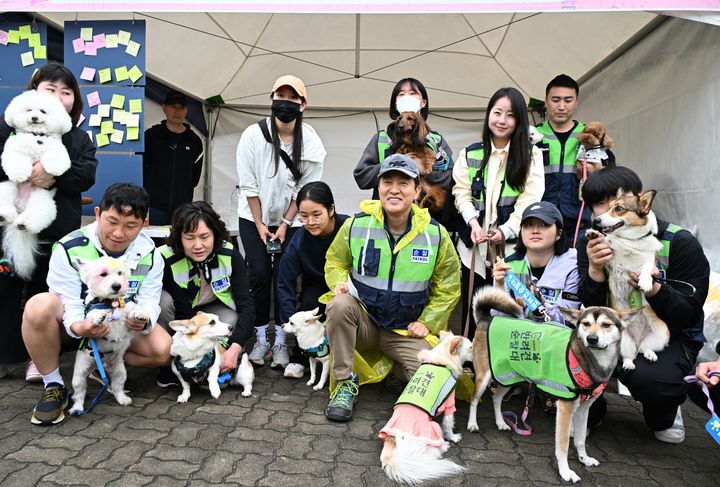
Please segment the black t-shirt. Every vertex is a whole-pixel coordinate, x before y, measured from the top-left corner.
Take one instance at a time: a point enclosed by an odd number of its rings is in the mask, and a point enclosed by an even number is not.
[[[578,123],[579,122],[575,121],[572,127],[572,128],[565,132],[558,132],[553,129],[553,131],[561,145],[564,146],[571,134],[575,129]]]

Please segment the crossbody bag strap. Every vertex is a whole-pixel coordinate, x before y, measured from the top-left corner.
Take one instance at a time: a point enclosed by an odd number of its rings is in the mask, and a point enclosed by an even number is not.
[[[273,142],[266,119],[263,119],[257,122],[266,141],[272,145]],[[279,154],[288,169],[294,174],[293,168],[293,163],[291,158],[283,148],[279,148]]]

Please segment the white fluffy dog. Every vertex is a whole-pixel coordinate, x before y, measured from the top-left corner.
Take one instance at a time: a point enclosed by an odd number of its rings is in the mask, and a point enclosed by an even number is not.
[[[312,389],[319,390],[323,388],[329,375],[330,364],[329,345],[325,323],[320,322],[319,307],[311,311],[302,311],[294,314],[289,318],[289,322],[283,325],[283,330],[287,333],[295,334],[297,339],[298,345],[309,358],[310,374],[310,378],[306,385],[311,385],[315,383],[316,375],[316,371],[318,363],[322,364],[322,369],[320,377],[317,383]]]
[[[132,399],[123,391],[127,376],[123,358],[136,333],[126,325],[126,319],[138,322],[149,322],[150,317],[141,307],[132,302],[125,302],[123,298],[127,292],[130,271],[124,259],[117,259],[104,256],[91,261],[75,258],[74,265],[79,269],[81,280],[89,288],[85,302],[88,309],[86,319],[97,326],[104,325],[109,326],[109,332],[105,337],[96,339],[97,347],[102,356],[103,363],[111,383],[109,389],[120,405],[131,405]],[[73,387],[73,405],[70,414],[81,414],[84,409],[84,402],[87,390],[87,378],[96,363],[88,338],[83,347],[77,351],[72,383]]]
[[[6,225],[2,248],[6,257],[14,262],[16,274],[29,280],[35,267],[35,254],[37,250],[37,234],[55,221],[57,211],[54,202],[55,189],[48,190],[35,186],[29,182],[35,163],[39,163],[48,174],[58,177],[71,167],[70,158],[61,140],[62,135],[72,129],[71,119],[62,103],[51,94],[31,90],[16,96],[10,103],[5,112],[5,122],[16,131],[6,142],[1,158],[2,168],[9,180],[0,184],[0,225]]]

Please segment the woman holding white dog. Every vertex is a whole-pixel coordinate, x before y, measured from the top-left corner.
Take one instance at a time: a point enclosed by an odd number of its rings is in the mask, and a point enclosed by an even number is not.
[[[4,365],[25,361],[28,356],[20,331],[24,303],[32,296],[48,290],[46,280],[52,243],[81,226],[81,193],[88,190],[95,183],[95,173],[98,162],[95,156],[96,148],[85,132],[76,126],[84,107],[77,80],[67,68],[56,62],[49,62],[36,70],[29,83],[27,89],[51,94],[59,99],[72,120],[72,129],[62,136],[62,143],[68,152],[71,163],[70,169],[60,176],[52,176],[46,173],[39,162],[34,165],[32,175],[29,181],[32,186],[56,190],[54,199],[57,210],[57,218],[37,236],[40,243],[34,272],[28,281],[14,275],[12,263],[5,260],[0,263],[0,295],[2,299],[0,339],[0,379],[9,373]],[[8,126],[4,119],[0,119],[0,154],[4,149],[5,143],[13,132],[13,127]],[[28,362],[26,369],[26,380],[39,383],[42,378],[32,362]],[[0,182],[9,179],[0,167]]]
[[[175,333],[168,326],[171,321],[191,318],[199,311],[215,314],[224,322],[234,324],[233,332],[228,341],[221,372],[237,368],[238,360],[253,329],[254,307],[244,260],[238,249],[229,242],[229,235],[225,224],[208,203],[197,201],[179,206],[173,215],[171,230],[166,244],[159,249],[165,261],[162,296],[160,301],[161,313],[158,322],[171,334]],[[163,388],[178,384],[177,378],[167,365],[159,369],[157,383]]]
[[[520,231],[521,214],[530,204],[541,200],[544,190],[544,170],[541,150],[530,144],[528,117],[525,100],[517,89],[510,87],[497,90],[490,99],[487,107],[481,142],[474,143],[462,150],[453,169],[455,204],[465,223],[460,233],[461,241],[456,245],[462,264],[462,321],[470,320],[469,337],[474,336],[475,324],[471,315],[468,319],[468,304],[473,293],[489,279],[488,269],[492,268],[493,262],[486,263],[489,245],[504,247],[506,241],[516,238]],[[474,266],[474,286],[470,291],[470,277]]]
[[[348,215],[336,214],[333,193],[325,182],[317,181],[304,185],[298,193],[296,201],[299,209],[299,219],[303,225],[292,238],[281,261],[277,284],[277,291],[281,323],[287,323],[291,315],[298,311],[307,311],[319,307],[320,315],[324,313],[325,305],[319,302],[319,298],[330,290],[325,281],[324,267],[327,251]],[[303,376],[308,359],[302,355],[300,348],[296,347],[293,351],[293,355],[284,372],[285,377],[299,378]],[[296,288],[297,278],[301,278],[301,288],[298,302]]]

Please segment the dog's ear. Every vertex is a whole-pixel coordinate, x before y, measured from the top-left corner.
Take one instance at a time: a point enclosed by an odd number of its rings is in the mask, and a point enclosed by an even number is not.
[[[445,330],[443,330],[439,332],[439,335],[440,341],[443,341],[454,336],[454,335],[451,331]]]
[[[644,306],[643,308],[626,310],[624,311],[618,311],[617,313],[620,320],[623,328],[626,328],[628,324],[632,322],[644,313]]]
[[[616,199],[618,199],[622,198],[625,194],[625,192],[623,188],[618,188],[616,195]]]
[[[649,190],[639,195],[638,200],[639,212],[644,215],[646,215],[650,212],[653,201],[656,194],[656,190]]]
[[[169,327],[174,331],[183,333],[187,335],[192,334],[196,331],[197,326],[191,318],[186,320],[174,320],[169,323]]]
[[[319,320],[321,316],[319,313],[319,307],[317,307],[313,310],[309,312],[314,316],[312,316],[306,320],[308,322],[306,323],[311,323],[315,322]]]
[[[462,345],[463,341],[463,337],[453,337],[450,343],[449,352],[449,353],[454,356],[458,356],[458,348]]]
[[[579,317],[583,310],[563,307],[558,307],[558,308],[564,318],[573,323],[577,323]]]

